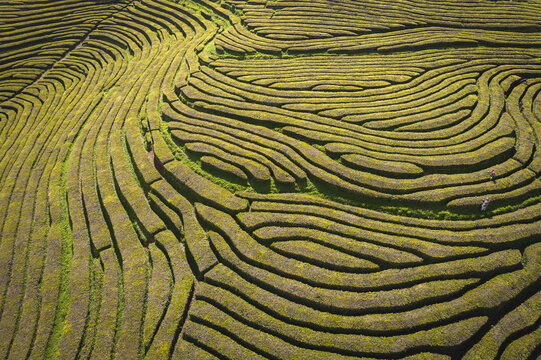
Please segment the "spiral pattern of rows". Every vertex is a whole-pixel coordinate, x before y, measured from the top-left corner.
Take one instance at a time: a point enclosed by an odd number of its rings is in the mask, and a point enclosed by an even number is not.
[[[534,0],[517,1],[249,0],[23,0],[0,2],[0,352],[1,359],[538,359],[541,355],[541,2]],[[486,211],[479,208],[488,199]]]

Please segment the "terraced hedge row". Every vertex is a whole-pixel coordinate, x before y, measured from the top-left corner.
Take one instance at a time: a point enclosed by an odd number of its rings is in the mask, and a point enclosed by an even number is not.
[[[541,225],[540,180],[541,91],[540,4],[535,1],[386,2],[324,1],[208,0],[30,1],[0,4],[0,336],[0,359],[67,359],[535,359],[541,356],[540,330]],[[485,213],[480,211],[482,201],[491,200]]]

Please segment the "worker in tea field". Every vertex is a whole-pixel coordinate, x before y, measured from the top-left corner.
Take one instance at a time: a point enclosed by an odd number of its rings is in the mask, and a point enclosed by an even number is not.
[[[495,181],[495,171],[493,168],[492,171],[490,173],[490,177],[492,181]]]
[[[486,211],[487,208],[490,202],[490,201],[487,197],[483,202],[481,206],[481,210],[482,212]]]

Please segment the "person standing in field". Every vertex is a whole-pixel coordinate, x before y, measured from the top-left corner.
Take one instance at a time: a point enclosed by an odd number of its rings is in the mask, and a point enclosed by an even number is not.
[[[489,204],[490,201],[487,197],[483,202],[481,206],[481,210],[482,212],[486,211],[487,208]]]

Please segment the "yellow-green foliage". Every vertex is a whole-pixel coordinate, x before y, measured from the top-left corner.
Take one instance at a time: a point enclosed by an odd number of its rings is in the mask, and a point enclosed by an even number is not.
[[[373,0],[369,1],[163,0],[114,1],[30,0],[0,3],[0,321],[0,359],[328,359],[531,359],[539,354],[541,195],[539,140],[541,136],[541,5],[534,1]],[[488,199],[486,212],[479,207]]]

